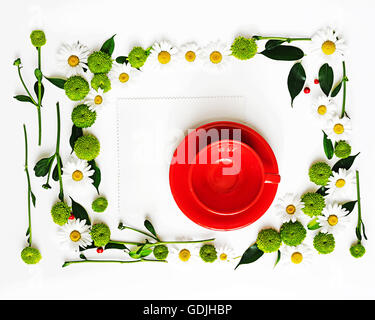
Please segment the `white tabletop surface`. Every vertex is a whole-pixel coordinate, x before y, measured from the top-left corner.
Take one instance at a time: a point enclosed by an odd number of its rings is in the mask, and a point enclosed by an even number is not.
[[[372,101],[374,61],[372,57],[375,47],[373,39],[375,4],[371,1],[261,1],[154,1],[98,1],[80,2],[69,0],[62,2],[20,0],[3,5],[1,62],[2,80],[0,120],[2,177],[0,185],[2,198],[1,229],[0,298],[127,299],[319,299],[374,298],[374,241],[373,166],[375,162],[373,143],[373,124],[375,113]],[[26,122],[30,143],[30,166],[41,157],[53,153],[55,141],[55,102],[60,100],[62,116],[62,155],[65,159],[70,151],[68,140],[71,128],[70,115],[73,105],[57,88],[46,84],[43,114],[43,147],[36,147],[36,112],[31,106],[14,101],[11,96],[22,93],[13,61],[20,56],[24,65],[23,73],[27,82],[33,81],[36,58],[28,39],[30,30],[41,21],[49,42],[43,49],[43,71],[50,76],[58,75],[55,53],[61,43],[79,40],[91,47],[98,48],[104,40],[116,33],[115,56],[125,54],[135,45],[150,46],[154,41],[166,39],[179,45],[187,41],[207,42],[218,39],[231,42],[236,35],[252,35],[311,36],[316,30],[327,25],[335,26],[342,32],[348,44],[347,70],[349,79],[347,109],[353,121],[353,149],[362,152],[355,165],[361,171],[362,211],[369,241],[365,242],[367,253],[362,259],[354,260],[347,251],[355,238],[356,211],[352,213],[352,225],[337,240],[335,253],[325,256],[315,255],[312,265],[302,271],[291,268],[273,268],[275,255],[266,255],[256,263],[238,268],[222,267],[198,263],[188,268],[171,264],[97,265],[83,264],[61,268],[63,261],[73,256],[59,248],[56,225],[52,222],[49,212],[58,192],[57,185],[47,192],[40,187],[43,181],[32,176],[32,187],[37,199],[37,208],[33,210],[33,243],[41,250],[43,258],[37,266],[27,266],[20,260],[20,252],[25,244],[27,223],[26,180],[23,170],[24,150],[22,124]],[[119,98],[152,97],[221,96],[243,97],[245,106],[242,120],[265,136],[276,154],[282,179],[277,196],[290,192],[302,193],[314,187],[308,180],[307,171],[312,162],[324,158],[319,127],[313,124],[308,110],[310,97],[301,94],[292,110],[285,80],[292,63],[272,61],[258,55],[249,63],[236,63],[228,70],[216,75],[195,71],[185,74],[176,69],[168,73],[143,75],[129,91],[117,93]],[[117,211],[116,112],[114,107],[100,116],[92,131],[102,142],[102,151],[97,160],[103,174],[101,189],[110,202],[106,215],[90,213],[93,220],[102,220],[109,224],[116,239],[138,239],[131,231],[115,231],[118,220],[125,220],[135,212],[125,211]],[[257,232],[263,227],[280,225],[271,210],[251,226],[235,232],[215,232],[198,227],[181,214],[171,226],[157,209],[153,210],[152,201],[139,199],[139,214],[134,221],[140,223],[149,216],[163,239],[182,235],[189,238],[216,237],[220,242],[232,244],[240,253],[255,240]],[[93,189],[76,196],[87,208],[96,194]],[[184,114],[182,105],[176,109],[176,119]],[[308,84],[313,88],[313,74],[309,73]],[[151,101],[149,107],[158,107],[158,103]]]

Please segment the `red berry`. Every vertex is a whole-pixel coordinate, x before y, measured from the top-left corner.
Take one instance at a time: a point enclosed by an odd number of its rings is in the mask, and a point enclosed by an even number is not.
[[[102,247],[98,247],[100,248],[97,248],[96,252],[97,250],[97,253],[103,253],[104,249]]]
[[[305,95],[306,94],[310,93],[310,88],[309,87],[305,87],[304,90]]]
[[[319,80],[318,79],[314,79],[314,84],[319,84]]]
[[[75,219],[74,215],[72,213],[69,217],[69,220],[71,220]]]

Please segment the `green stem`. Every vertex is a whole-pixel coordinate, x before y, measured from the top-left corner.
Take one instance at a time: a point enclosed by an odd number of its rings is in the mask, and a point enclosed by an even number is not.
[[[342,119],[345,115],[346,96],[346,83],[348,80],[346,74],[346,68],[345,61],[342,62],[343,68],[343,76],[342,80],[343,84],[343,97],[342,106],[341,117]]]
[[[28,188],[27,194],[28,196],[28,220],[29,228],[28,226],[29,234],[29,246],[31,246],[32,242],[32,238],[31,219],[31,189],[30,176],[28,170],[28,150],[27,133],[25,123],[23,126],[24,130],[25,148],[25,170],[27,178]]]
[[[257,40],[281,40],[285,41],[289,43],[295,41],[311,41],[311,38],[295,38],[279,37],[267,36],[269,37],[257,36],[252,36]]]
[[[116,244],[131,245],[140,246],[138,245],[142,245],[145,243],[137,242],[130,242],[120,241],[110,240],[109,243]]]
[[[146,235],[148,237],[152,238],[157,241],[159,241],[159,239],[152,235],[148,233],[141,230],[138,230],[138,229],[126,226],[122,226],[121,229],[121,230],[128,229],[132,230],[139,233]]]
[[[141,259],[137,260],[88,260],[70,261],[66,261],[63,265],[62,267],[65,267],[71,264],[86,263],[116,263],[125,264],[143,262],[160,262],[165,263],[168,261],[164,260],[152,260],[144,259]]]
[[[358,211],[358,215],[357,229],[361,234],[361,226],[362,222],[361,211],[360,191],[359,178],[359,172],[360,171],[356,170],[356,176],[357,194],[357,199]],[[358,239],[359,241],[362,239]]]
[[[42,82],[41,84],[42,78],[39,78],[38,81],[38,107],[37,105],[38,113],[38,124],[39,128],[38,135],[38,144],[40,147],[41,143],[42,130],[41,121],[41,106],[42,94],[41,90]],[[38,52],[38,68],[40,71],[41,73],[41,48],[39,47],[37,48]]]
[[[26,86],[26,84],[25,84],[21,74],[21,67],[19,66],[17,66],[18,72],[19,77],[22,84],[25,90],[35,106],[37,106],[38,105],[33,98]]]
[[[58,174],[60,189],[59,197],[62,202],[64,197],[62,178],[61,175],[61,160],[59,152],[60,144],[60,136],[61,128],[60,113],[59,102],[56,103],[57,117],[57,133],[56,152],[55,152],[57,164]]]
[[[215,238],[211,238],[211,239],[200,240],[186,241],[158,241],[154,243],[149,243],[150,247],[153,246],[159,245],[178,244],[188,244],[199,243],[210,242],[215,240]],[[143,245],[146,243],[134,242],[116,241],[112,241],[111,239],[110,243],[128,245],[134,245],[138,246]]]

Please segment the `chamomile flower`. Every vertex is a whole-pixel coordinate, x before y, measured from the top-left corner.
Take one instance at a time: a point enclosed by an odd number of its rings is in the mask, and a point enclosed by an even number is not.
[[[282,198],[279,198],[279,200],[275,207],[277,211],[276,212],[282,222],[293,221],[294,223],[297,219],[300,220],[304,218],[304,215],[302,211],[303,205],[303,204],[299,196],[294,195],[290,193],[287,193],[289,194],[285,194]]]
[[[236,257],[235,252],[233,249],[225,245],[221,246],[218,246],[217,249],[217,257],[218,257],[216,261],[221,263],[224,262],[229,262],[233,260]]]
[[[215,41],[217,42],[212,42],[207,45],[202,51],[203,59],[204,64],[209,68],[213,70],[219,70],[223,68],[231,62],[233,58],[231,55],[230,45],[224,43],[219,41]]]
[[[321,216],[318,216],[318,222],[322,229],[320,230],[324,233],[334,233],[339,231],[345,228],[349,221],[348,211],[338,204],[334,203],[335,204],[328,204],[323,210]]]
[[[128,63],[129,64],[123,63],[124,64],[115,63],[112,68],[112,69],[109,74],[108,74],[112,84],[116,85],[120,87],[126,87],[136,79],[140,72],[138,69],[134,68]]]
[[[68,77],[75,75],[79,75],[83,73],[85,67],[87,70],[87,59],[90,53],[90,51],[88,47],[84,45],[79,42],[77,42],[70,45],[68,44],[63,44],[58,52],[58,62],[65,75]]]
[[[72,187],[83,187],[88,185],[93,182],[90,177],[94,174],[94,170],[91,169],[91,167],[86,160],[83,160],[73,156],[72,155],[64,165],[62,177],[65,183]]]
[[[149,57],[148,57],[145,65],[162,68],[169,66],[175,62],[177,53],[178,53],[178,49],[171,44],[167,41],[156,42],[152,47]]]
[[[355,176],[352,171],[343,168],[339,168],[337,172],[332,172],[332,176],[329,179],[327,186],[328,189],[327,192],[329,196],[345,196],[351,192],[356,182]]]
[[[185,65],[192,66],[197,65],[200,61],[201,63],[202,55],[202,49],[194,42],[189,42],[191,43],[187,43],[182,46],[181,47],[179,51],[179,59],[182,63],[185,67]]]
[[[298,265],[300,266],[307,265],[311,262],[312,258],[313,251],[312,250],[309,246],[303,243],[297,246],[282,246],[280,250],[281,254],[281,261],[280,259],[281,264],[290,266],[291,264],[294,265]]]
[[[168,262],[169,261],[181,264],[186,265],[193,263],[198,260],[199,256],[199,247],[195,244],[191,244],[187,243],[185,244],[181,243],[171,247],[170,250],[170,254],[168,258]]]
[[[346,49],[345,41],[339,37],[334,29],[330,27],[328,27],[318,31],[312,38],[311,45],[311,52],[321,58],[328,61],[332,60],[336,60],[340,61],[343,57]]]
[[[311,111],[315,118],[321,120],[326,120],[332,118],[332,117],[337,111],[337,107],[333,100],[325,96],[322,95],[315,99],[311,105]]]
[[[341,118],[336,114],[330,118],[327,122],[324,130],[330,140],[335,141],[346,140],[350,137],[351,129],[351,122],[349,118],[345,117]]]
[[[86,224],[86,220],[73,219],[69,221],[60,228],[59,234],[61,241],[65,246],[72,250],[77,251],[79,250],[79,247],[84,248],[91,244],[92,240],[90,234],[90,227]]]
[[[104,93],[104,89],[98,88],[98,90],[92,89],[90,91],[86,97],[84,101],[84,104],[88,105],[90,110],[94,112],[105,109],[110,103],[111,102],[110,95],[109,93]]]

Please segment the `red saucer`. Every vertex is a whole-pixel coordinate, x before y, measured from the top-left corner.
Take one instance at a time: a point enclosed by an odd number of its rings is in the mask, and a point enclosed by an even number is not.
[[[252,223],[261,217],[267,210],[272,203],[277,191],[278,183],[264,183],[262,191],[259,197],[249,208],[235,214],[219,214],[201,205],[194,195],[191,184],[189,181],[189,172],[194,164],[197,153],[207,146],[202,144],[203,138],[208,138],[209,143],[226,139],[239,140],[253,149],[257,154],[261,160],[265,171],[269,174],[274,175],[278,178],[278,167],[276,159],[272,150],[264,138],[252,129],[239,123],[226,121],[219,121],[206,124],[189,133],[175,151],[170,168],[169,176],[171,192],[177,204],[183,213],[192,221],[206,228],[217,230],[232,230],[244,227]]]

